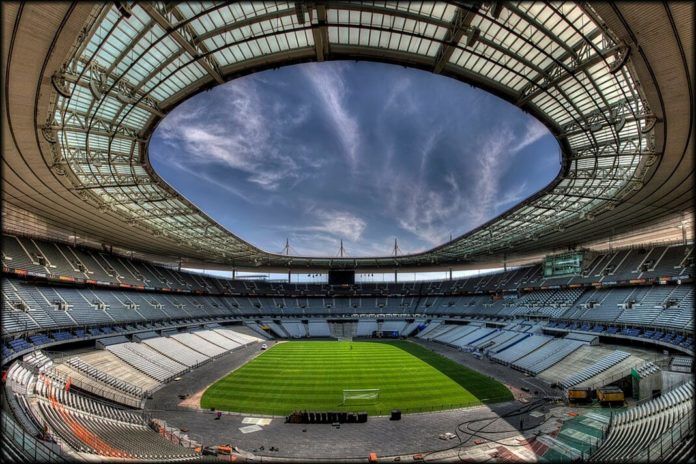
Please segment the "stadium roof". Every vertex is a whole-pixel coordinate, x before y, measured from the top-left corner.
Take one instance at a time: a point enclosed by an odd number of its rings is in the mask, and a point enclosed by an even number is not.
[[[241,268],[405,268],[460,265],[582,244],[691,210],[693,128],[693,6],[689,3],[598,4],[452,1],[448,3],[417,2],[201,3],[48,3],[4,4],[3,14],[4,97],[3,204],[26,211],[53,227],[139,252]],[[146,144],[158,122],[181,101],[209,88],[248,73],[293,63],[341,59],[376,60],[424,69],[479,86],[515,104],[544,123],[559,142],[564,163],[560,174],[549,186],[488,223],[427,252],[395,257],[353,258],[305,258],[268,253],[245,242],[204,214],[169,186],[150,168]]]

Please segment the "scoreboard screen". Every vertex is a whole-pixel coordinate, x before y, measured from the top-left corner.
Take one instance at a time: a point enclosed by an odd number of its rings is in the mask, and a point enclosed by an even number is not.
[[[343,271],[331,270],[328,275],[329,285],[353,285],[355,282],[355,271]]]
[[[544,277],[568,276],[581,274],[583,258],[583,253],[575,251],[556,255],[546,256],[544,263]]]

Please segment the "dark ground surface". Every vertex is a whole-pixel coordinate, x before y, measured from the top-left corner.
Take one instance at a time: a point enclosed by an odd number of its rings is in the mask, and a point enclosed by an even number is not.
[[[179,406],[179,395],[185,394],[194,395],[258,354],[260,344],[254,344],[244,349],[229,353],[183,376],[180,381],[170,383],[154,394],[153,399],[147,401],[146,407],[154,418],[165,420],[171,426],[186,429],[193,439],[204,437],[203,445],[229,444],[264,456],[285,457],[363,458],[373,451],[382,456],[407,454],[445,449],[457,444],[457,439],[444,441],[437,437],[444,432],[455,433],[457,425],[465,421],[498,415],[520,408],[524,404],[517,401],[457,410],[403,415],[401,421],[390,421],[388,416],[370,416],[365,424],[343,424],[338,428],[325,424],[285,424],[283,417],[272,417],[271,423],[259,431],[243,434],[238,428],[247,426],[241,422],[246,417],[263,417],[258,415],[224,414],[220,420],[215,420],[215,414],[210,411],[196,410]],[[513,387],[527,387],[533,392],[535,388],[542,394],[545,383],[504,366],[476,359],[470,354],[433,342],[416,341],[422,345]],[[501,439],[519,434],[519,417],[497,420],[486,429],[488,438]],[[538,420],[525,415],[525,428]],[[279,451],[268,451],[272,446]]]

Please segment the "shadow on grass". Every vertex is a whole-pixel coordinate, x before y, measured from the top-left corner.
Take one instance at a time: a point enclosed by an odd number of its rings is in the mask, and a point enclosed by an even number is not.
[[[513,395],[507,387],[496,380],[462,365],[446,357],[411,342],[398,340],[370,340],[370,342],[389,344],[406,352],[418,358],[448,377],[468,391],[484,404],[503,402],[513,400]]]

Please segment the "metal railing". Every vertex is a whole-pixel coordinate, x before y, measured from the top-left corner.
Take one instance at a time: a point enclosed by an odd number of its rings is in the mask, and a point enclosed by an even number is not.
[[[693,410],[689,409],[686,415],[683,417],[666,432],[656,439],[646,448],[637,453],[627,457],[630,461],[637,462],[653,462],[664,461],[670,454],[673,451],[694,433],[694,422],[693,424],[694,415]]]
[[[591,384],[584,385],[582,382],[576,385],[577,386],[588,387],[594,389],[613,383],[615,381],[625,377],[630,376],[633,369],[637,369],[647,363],[640,363],[630,367],[622,370],[618,372],[613,374],[607,378],[603,378],[599,381],[596,381]],[[647,361],[657,365],[660,369],[664,369],[669,363],[669,361],[664,359],[653,359],[655,360]]]
[[[152,419],[148,420],[150,427],[160,435],[172,443],[187,448],[193,448],[193,449],[201,447],[203,442],[201,436],[197,434],[185,433],[175,427],[168,426],[166,421],[159,419]]]
[[[69,461],[55,451],[51,449],[26,432],[11,418],[9,414],[4,412],[1,417],[3,443],[9,446],[11,443],[15,449],[23,454],[27,462],[48,462],[65,463]]]
[[[692,376],[686,376],[674,384],[670,385],[668,389],[660,391],[660,395],[662,396],[690,382],[693,382],[694,380]],[[648,397],[643,399],[636,402],[635,406],[638,406],[653,400],[657,397]]]

